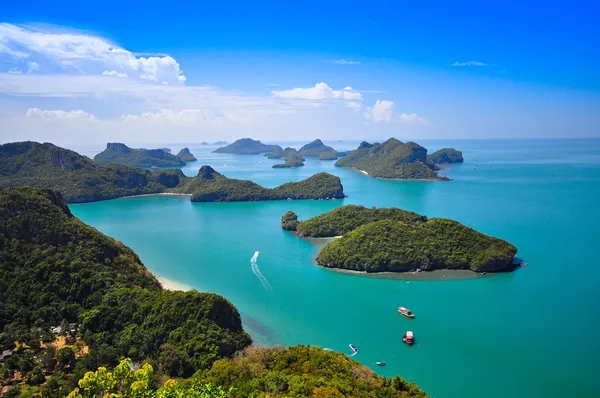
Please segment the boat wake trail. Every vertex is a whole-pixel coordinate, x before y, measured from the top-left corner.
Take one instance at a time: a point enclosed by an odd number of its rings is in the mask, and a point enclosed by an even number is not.
[[[265,276],[262,274],[256,262],[259,255],[259,251],[256,251],[251,259],[251,267],[252,271],[254,274],[259,280],[263,286],[266,290],[273,290],[272,287]]]

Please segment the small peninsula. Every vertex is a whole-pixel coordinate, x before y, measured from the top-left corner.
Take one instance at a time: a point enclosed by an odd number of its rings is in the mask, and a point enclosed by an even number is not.
[[[435,152],[427,157],[428,161],[439,165],[444,164],[463,163],[464,161],[463,157],[462,152],[457,150],[453,148],[444,148]]]
[[[94,161],[98,164],[118,164],[135,167],[145,168],[149,168],[153,166],[160,167],[179,167],[185,165],[185,161],[176,156],[169,153],[162,149],[136,149],[130,148],[124,144],[120,143],[108,143],[106,149],[94,157]]]
[[[285,183],[275,188],[265,188],[251,181],[231,179],[219,173],[210,166],[205,165],[201,167],[197,176],[191,178],[185,177],[185,181],[170,192],[174,192],[191,194],[191,200],[195,202],[221,202],[244,201],[291,200],[312,199],[341,199],[345,197],[339,177],[326,173],[318,173],[302,181]]]
[[[371,144],[364,142],[355,150],[351,152],[345,157],[336,161],[335,166],[355,169],[375,178],[395,179],[448,181],[449,178],[437,175],[437,172],[440,168],[427,157],[427,150],[423,147],[413,142],[404,143],[394,138],[391,138],[380,145],[379,143]]]
[[[500,272],[514,269],[513,263],[517,248],[506,241],[483,234],[453,220],[427,217],[395,208],[366,208],[362,206],[347,205],[305,221],[298,221],[296,214],[288,211],[282,218],[282,228],[291,231],[302,237],[342,237],[327,244],[316,257],[317,264],[326,267],[368,272],[403,272],[412,271],[419,268],[425,271],[440,269],[463,269],[478,272]]]
[[[268,145],[264,144],[259,141],[248,138],[242,138],[229,145],[216,149],[213,153],[222,153],[245,154],[258,154],[270,152],[282,151],[283,149],[278,145]]]
[[[300,148],[298,152],[301,156],[306,157],[317,157],[322,160],[334,160],[343,155],[342,153],[338,153],[336,150],[329,146],[326,146],[320,139],[316,139]]]
[[[190,151],[189,148],[185,147],[186,148],[181,149],[179,153],[176,156],[185,162],[189,162],[198,161]]]

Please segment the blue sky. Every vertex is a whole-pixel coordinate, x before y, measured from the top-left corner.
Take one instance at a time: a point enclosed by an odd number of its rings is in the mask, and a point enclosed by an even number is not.
[[[229,140],[248,135],[266,140],[289,139],[381,139],[392,135],[399,138],[600,137],[600,28],[597,23],[600,6],[588,1],[481,2],[477,1],[283,2],[279,1],[237,2],[130,3],[106,1],[92,5],[68,1],[3,4],[0,24],[0,136],[0,140],[33,139],[63,143],[88,140],[163,141],[166,130],[174,141],[189,142],[224,138]]]

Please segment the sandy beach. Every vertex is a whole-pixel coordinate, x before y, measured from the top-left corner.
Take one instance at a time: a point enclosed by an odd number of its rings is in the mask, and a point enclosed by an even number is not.
[[[158,275],[155,274],[156,279],[158,280],[161,285],[165,290],[178,291],[184,291],[197,290],[190,286],[176,281],[171,280],[162,276]]]
[[[179,197],[183,197],[188,198],[192,196],[192,194],[172,193],[165,192],[161,193],[157,193],[147,194],[136,195],[124,196],[116,199],[128,199],[132,198],[149,197],[158,197],[162,196]]]

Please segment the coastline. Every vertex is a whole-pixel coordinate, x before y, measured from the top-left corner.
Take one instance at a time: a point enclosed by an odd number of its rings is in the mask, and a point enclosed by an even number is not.
[[[323,247],[332,241],[341,238],[342,236],[335,237],[315,238],[301,238],[308,241],[316,247],[317,253],[310,259],[316,267],[329,270],[340,273],[359,276],[365,276],[375,278],[403,280],[409,281],[414,280],[428,280],[432,281],[443,280],[463,280],[484,277],[493,275],[494,273],[484,275],[468,270],[462,270],[444,269],[428,271],[423,271],[418,273],[414,272],[369,272],[338,268],[321,266],[316,262],[316,258]]]
[[[182,291],[184,292],[192,290],[198,290],[183,283],[178,282],[153,273],[153,274],[160,284],[163,289],[171,291]]]
[[[158,197],[162,196],[181,197],[191,197],[192,195],[193,194],[173,193],[167,192],[163,192],[161,193],[155,193],[147,194],[133,195],[125,196],[117,198],[115,199],[127,199],[145,197]]]
[[[395,178],[391,178],[377,177],[369,175],[368,172],[352,167],[341,167],[344,168],[349,169],[360,173],[375,179],[389,181],[403,181],[426,182],[433,182],[440,181],[445,182],[450,180],[451,181],[452,180],[447,177],[446,176],[447,179],[442,178],[434,179],[433,178],[429,179],[411,179]]]

